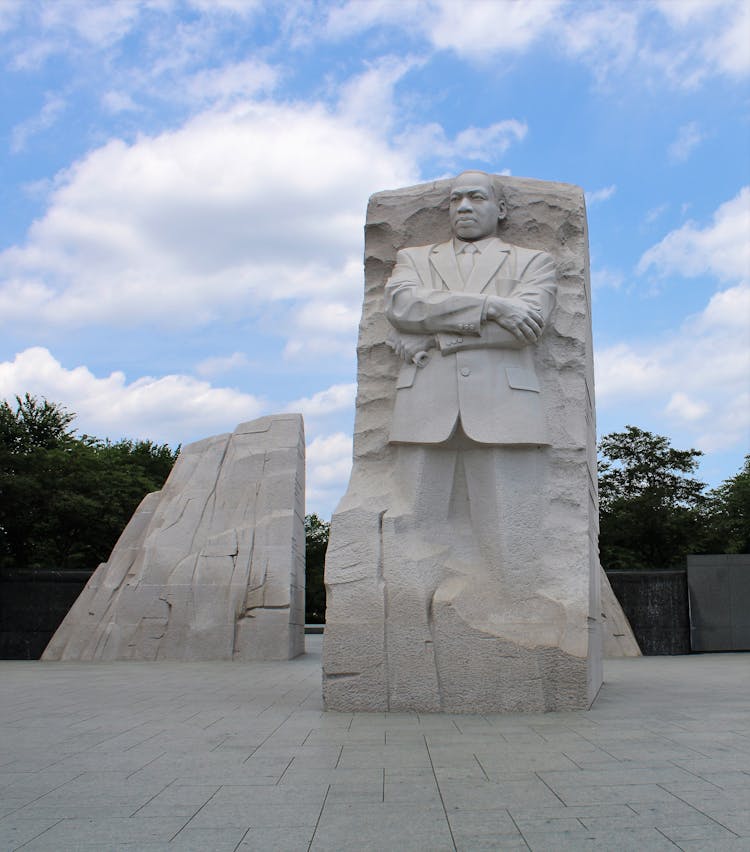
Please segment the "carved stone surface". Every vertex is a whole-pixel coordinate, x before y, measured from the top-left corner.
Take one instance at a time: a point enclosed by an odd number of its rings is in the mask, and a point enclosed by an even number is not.
[[[587,231],[583,192],[574,186],[515,178],[493,178],[505,197],[507,220],[487,251],[515,259],[511,262],[492,260],[490,275],[483,256],[481,280],[469,271],[458,284],[457,255],[451,257],[451,217],[454,235],[477,241],[477,235],[462,235],[449,199],[454,182],[441,181],[374,195],[368,207],[365,254],[365,294],[358,349],[358,385],[353,468],[348,490],[333,516],[326,568],[328,599],[324,651],[324,698],[327,709],[483,712],[562,710],[589,706],[601,683],[602,636],[597,531],[596,454]],[[515,324],[491,326],[498,343],[477,343],[478,323],[490,334],[489,299],[477,313],[475,294],[527,299]],[[487,383],[485,409],[460,385],[479,376]],[[504,422],[496,394],[506,394],[508,419]],[[463,429],[446,439],[459,412]],[[526,340],[514,345],[508,329],[520,340],[521,323]],[[432,258],[448,251],[442,267]]]
[[[264,417],[238,426],[233,433],[208,438],[184,447],[162,491],[146,496],[118,541],[108,561],[100,565],[48,645],[43,660],[139,659],[206,660],[284,660],[304,653],[304,435],[302,419],[297,413]]]

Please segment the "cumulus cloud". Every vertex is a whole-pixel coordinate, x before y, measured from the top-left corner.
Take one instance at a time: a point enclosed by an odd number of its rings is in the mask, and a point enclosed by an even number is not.
[[[321,329],[329,336],[338,327],[350,336],[361,297],[361,222],[368,195],[377,188],[413,183],[418,171],[412,158],[323,106],[251,101],[225,110],[203,112],[177,130],[127,143],[116,139],[95,150],[58,177],[46,214],[31,227],[25,244],[0,253],[0,314],[5,322],[61,325],[163,323],[200,324],[229,312],[255,312],[260,305],[287,300],[322,300],[328,307],[311,324],[304,310],[296,312],[292,338]]]
[[[658,339],[616,344],[597,353],[597,395],[605,406],[650,400],[676,429],[681,429],[706,452],[746,446],[750,435],[750,337],[750,250],[747,239],[750,228],[750,187],[744,187],[736,197],[718,207],[710,224],[703,228],[691,222],[672,232],[642,255],[638,268],[641,273],[654,269],[658,274],[691,277],[708,275],[730,285],[715,293],[700,313],[690,317],[676,330]]]
[[[736,197],[721,205],[715,213],[711,224],[703,228],[691,221],[669,234],[643,254],[636,269],[641,273],[653,270],[660,275],[677,274],[689,277],[710,274],[723,281],[750,280],[750,191],[750,186],[742,188]]]
[[[328,517],[345,491],[351,470],[352,458],[352,437],[340,431],[332,434],[317,437],[308,443],[306,451],[306,485],[308,510],[319,511],[324,517]]]
[[[309,397],[300,398],[288,404],[286,410],[292,412],[301,412],[305,418],[319,417],[349,409],[353,410],[355,401],[356,389],[356,383],[346,383],[344,384],[336,384]]]
[[[748,319],[750,315],[750,284],[741,283],[716,293],[702,312],[684,322],[678,330],[657,340],[622,343],[600,350],[596,356],[598,402],[606,408],[621,404],[654,404],[675,428],[681,429],[705,451],[714,451],[734,447],[745,447],[750,436],[750,396],[748,384],[750,373],[750,347],[748,339]]]
[[[160,443],[177,444],[232,430],[238,423],[252,419],[267,412],[267,402],[253,395],[226,388],[218,388],[191,376],[175,374],[158,377],[144,376],[129,382],[124,373],[117,371],[103,377],[96,377],[85,365],[69,368],[62,365],[46,348],[34,347],[17,354],[12,361],[0,362],[0,398],[10,399],[28,392],[55,402],[63,402],[67,408],[77,414],[76,425],[79,432],[114,439],[122,437],[151,439]]]
[[[303,412],[308,434],[329,415],[354,407],[355,384],[339,384],[288,404],[269,404],[268,400],[229,388],[212,386],[209,382],[187,375],[145,376],[129,381],[120,370],[105,376],[95,376],[86,366],[66,367],[45,348],[33,347],[17,354],[14,359],[0,363],[0,398],[10,401],[26,393],[60,403],[76,415],[75,426],[78,433],[112,438],[146,439],[175,446],[233,430],[239,423],[279,410]],[[312,437],[307,447],[307,500],[310,510],[328,516],[346,488],[351,467],[352,444],[351,435],[335,431]],[[241,360],[241,352],[227,360]]]

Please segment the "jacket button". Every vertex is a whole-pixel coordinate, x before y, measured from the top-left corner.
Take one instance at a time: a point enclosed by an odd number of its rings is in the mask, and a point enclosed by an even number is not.
[[[465,367],[461,368],[460,372],[462,376],[467,377],[470,375],[471,371],[468,367]]]

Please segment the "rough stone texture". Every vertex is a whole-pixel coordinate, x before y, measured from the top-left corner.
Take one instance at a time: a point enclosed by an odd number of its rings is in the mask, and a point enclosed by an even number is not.
[[[586,217],[582,191],[575,186],[503,177],[509,217],[499,236],[506,242],[551,253],[557,265],[557,307],[534,351],[535,369],[540,378],[549,444],[538,453],[544,509],[533,529],[514,530],[510,500],[507,529],[539,557],[533,561],[515,557],[523,569],[502,586],[485,589],[470,565],[478,546],[450,524],[420,530],[420,521],[404,515],[398,492],[404,476],[399,447],[388,442],[400,361],[386,344],[391,329],[383,313],[383,290],[399,248],[439,242],[450,238],[448,203],[450,180],[376,194],[369,202],[366,230],[364,303],[358,344],[358,388],[354,443],[354,463],[349,486],[333,517],[326,565],[327,619],[324,647],[324,700],[328,709],[474,712],[563,710],[589,706],[601,684],[602,627],[601,623],[593,372]],[[445,564],[453,566],[466,556],[463,571],[445,578]]]
[[[267,416],[238,426],[234,432],[209,438],[184,447],[162,491],[147,495],[119,539],[108,561],[99,566],[45,651],[43,660],[139,659],[206,660],[283,660],[304,653],[304,435],[301,414]]]
[[[606,658],[641,656],[642,639],[636,637],[636,632],[631,624],[632,614],[626,614],[627,606],[620,604],[619,587],[617,595],[612,585],[612,578],[601,570],[601,607],[603,622],[603,653]],[[659,627],[663,629],[665,620],[663,616],[659,619]],[[680,643],[679,630],[673,641]],[[666,653],[684,653],[681,651],[669,651]]]

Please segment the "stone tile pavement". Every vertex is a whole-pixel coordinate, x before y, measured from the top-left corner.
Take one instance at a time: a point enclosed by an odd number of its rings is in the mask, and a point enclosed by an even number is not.
[[[289,663],[52,663],[4,661],[0,663],[0,851],[55,852],[74,850],[208,851],[261,850],[555,850],[750,850],[750,653],[609,660],[605,666],[605,685],[591,711],[546,715],[323,714],[320,695],[320,637],[308,636],[308,655]]]

